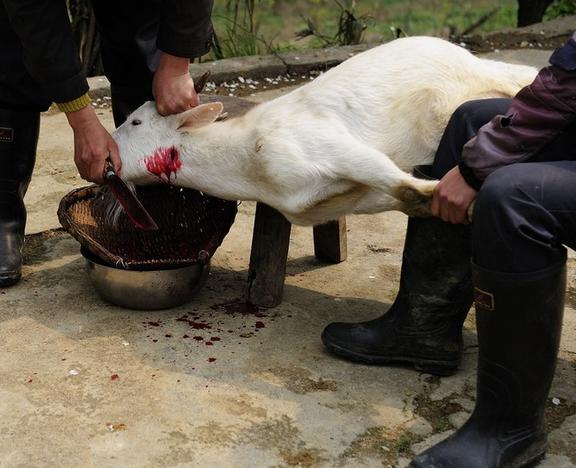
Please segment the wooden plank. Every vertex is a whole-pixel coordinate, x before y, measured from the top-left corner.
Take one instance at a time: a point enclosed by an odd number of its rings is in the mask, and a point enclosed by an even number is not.
[[[291,224],[282,214],[267,205],[258,203],[255,217],[248,280],[248,302],[263,307],[274,307],[281,303],[282,298],[288,252],[290,238]]]
[[[336,221],[332,221],[322,225],[314,226],[314,247],[316,259],[332,263],[339,263],[345,261],[347,257],[347,242],[346,217],[342,217]]]

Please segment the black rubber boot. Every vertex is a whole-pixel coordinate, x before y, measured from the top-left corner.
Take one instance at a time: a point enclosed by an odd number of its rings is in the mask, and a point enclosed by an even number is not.
[[[333,323],[327,326],[322,334],[322,341],[330,351],[349,360],[370,364],[408,363],[420,371],[442,376],[454,374],[460,364],[462,352],[462,324],[472,304],[472,284],[470,266],[470,225],[453,225],[436,218],[409,218],[403,254],[399,291],[393,304],[386,314],[376,319],[360,323]]]
[[[513,468],[529,466],[544,456],[546,448],[546,436],[543,423],[545,406],[554,374],[560,340],[566,283],[565,261],[546,270],[529,274],[505,274],[474,267],[479,352],[476,406],[472,415],[462,428],[447,439],[419,455],[411,464],[411,468]]]
[[[23,198],[31,178],[34,167],[39,130],[40,116],[39,112],[0,109],[0,287],[10,286],[18,282],[21,276],[22,252],[24,241],[26,214]]]

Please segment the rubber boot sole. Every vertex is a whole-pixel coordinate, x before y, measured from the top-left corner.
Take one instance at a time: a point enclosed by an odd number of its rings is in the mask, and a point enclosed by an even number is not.
[[[547,439],[545,435],[537,439],[533,444],[510,463],[505,465],[504,468],[529,468],[537,466],[541,460],[545,457],[547,446]]]
[[[3,288],[12,286],[16,284],[20,281],[21,277],[21,273],[17,273],[13,274],[10,274],[0,275],[0,288]]]
[[[381,356],[358,353],[341,347],[330,342],[322,336],[322,340],[327,349],[333,353],[350,361],[373,365],[400,364],[410,364],[418,371],[443,377],[453,375],[458,369],[460,363],[460,359],[454,360],[436,360],[424,358],[418,358],[410,356],[394,355]]]

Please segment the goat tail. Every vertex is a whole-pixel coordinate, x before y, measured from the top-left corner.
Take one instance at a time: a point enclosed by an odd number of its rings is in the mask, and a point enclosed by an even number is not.
[[[539,71],[535,68],[530,66],[508,63],[486,59],[482,59],[486,67],[485,71],[490,75],[490,80],[494,88],[493,91],[505,97],[513,97],[525,86],[529,85],[534,79]]]

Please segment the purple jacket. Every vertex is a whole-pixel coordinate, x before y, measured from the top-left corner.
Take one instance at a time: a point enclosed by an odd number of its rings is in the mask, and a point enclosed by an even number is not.
[[[538,152],[576,120],[576,32],[563,47],[556,50],[550,58],[551,66],[542,69],[532,83],[521,90],[513,99],[506,115],[498,115],[480,129],[477,135],[464,145],[460,167],[461,174],[469,185],[478,190],[487,176],[500,167],[527,160]]]

